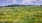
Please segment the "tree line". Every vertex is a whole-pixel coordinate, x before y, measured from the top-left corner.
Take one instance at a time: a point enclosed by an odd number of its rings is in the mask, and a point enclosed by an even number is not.
[[[9,7],[20,6],[39,6],[37,5],[24,5],[15,4],[11,5],[5,5],[5,7]],[[42,6],[41,4],[40,6]]]

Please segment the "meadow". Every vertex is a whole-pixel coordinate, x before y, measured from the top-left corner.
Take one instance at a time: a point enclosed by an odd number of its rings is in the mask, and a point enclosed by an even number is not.
[[[18,6],[16,7],[0,7],[0,23],[42,23],[42,6]]]

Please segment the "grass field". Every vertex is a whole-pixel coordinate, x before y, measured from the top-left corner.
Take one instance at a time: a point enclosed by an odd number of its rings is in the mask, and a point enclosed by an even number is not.
[[[40,6],[20,6],[16,7],[0,7],[0,23],[42,23],[42,7]]]

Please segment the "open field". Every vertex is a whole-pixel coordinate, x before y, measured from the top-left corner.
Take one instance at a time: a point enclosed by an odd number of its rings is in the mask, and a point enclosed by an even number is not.
[[[0,6],[0,23],[42,23],[42,7],[40,6],[20,6],[16,7],[3,7],[1,8]]]

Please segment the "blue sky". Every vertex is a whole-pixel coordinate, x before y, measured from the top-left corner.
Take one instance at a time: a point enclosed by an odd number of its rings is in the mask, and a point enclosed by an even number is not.
[[[42,5],[42,0],[0,0],[0,4],[1,6],[6,5],[17,4],[19,4],[22,5],[20,4],[25,5]]]

